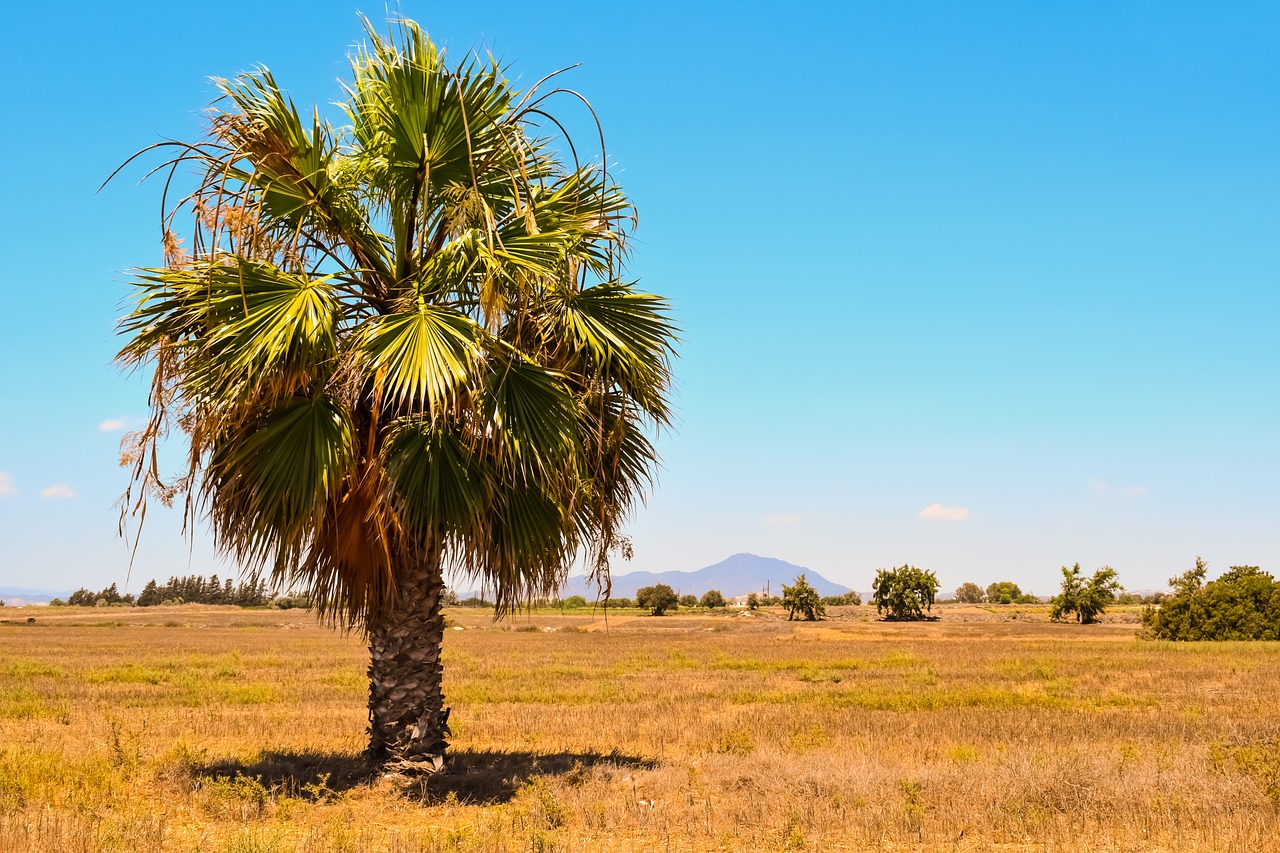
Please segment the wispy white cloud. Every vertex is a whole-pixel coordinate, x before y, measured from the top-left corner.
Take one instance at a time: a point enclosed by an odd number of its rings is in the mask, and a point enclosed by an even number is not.
[[[14,485],[12,476],[6,472],[0,472],[0,496],[11,496],[17,493],[16,485]]]
[[[1102,495],[1113,495],[1126,498],[1143,497],[1147,495],[1147,488],[1144,486],[1133,486],[1112,490],[1108,483],[1098,480],[1089,480],[1089,487],[1097,494]]]
[[[969,518],[969,509],[965,507],[948,507],[938,503],[934,503],[921,510],[918,515],[920,519],[950,521],[963,521]]]
[[[44,489],[41,493],[42,497],[54,499],[70,499],[75,497],[77,493],[73,488],[67,485],[58,483],[50,486]]]
[[[800,521],[800,516],[792,514],[777,514],[767,516],[763,519],[766,525],[775,526],[792,526]]]
[[[106,432],[117,432],[124,429],[127,424],[127,418],[121,418],[109,419],[101,422],[98,427],[99,431]]]

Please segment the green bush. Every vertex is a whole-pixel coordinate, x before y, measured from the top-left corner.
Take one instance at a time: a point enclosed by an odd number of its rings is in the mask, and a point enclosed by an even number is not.
[[[630,608],[636,605],[634,603],[630,598],[623,597],[619,598],[613,598],[607,599],[604,603],[606,607],[615,609]]]
[[[878,570],[874,583],[873,601],[879,613],[887,611],[891,620],[911,620],[923,618],[926,610],[931,611],[939,585],[934,572],[904,564],[899,568]]]
[[[678,600],[679,606],[687,608],[693,608],[698,606],[698,598],[692,594],[686,594],[680,596]]]
[[[1144,610],[1143,619],[1147,634],[1155,638],[1182,641],[1205,640],[1280,640],[1280,583],[1271,575],[1254,566],[1233,566],[1217,580],[1204,584],[1207,564],[1197,557],[1196,568],[1170,580],[1175,592],[1157,606]]]
[[[1116,571],[1108,566],[1100,567],[1088,581],[1081,576],[1081,567],[1077,562],[1072,568],[1062,567],[1063,579],[1060,594],[1052,599],[1051,620],[1060,621],[1073,614],[1081,624],[1093,624],[1109,605],[1115,602],[1117,595],[1122,591]]]
[[[650,610],[653,616],[663,616],[669,610],[674,610],[680,602],[671,586],[664,584],[658,584],[653,586],[645,587],[638,590],[636,600],[639,607]]]
[[[702,597],[699,602],[700,606],[707,609],[724,608],[728,605],[722,594],[719,590],[708,590]]]
[[[823,606],[859,606],[863,603],[860,596],[857,592],[851,591],[846,593],[822,598],[821,602]]]
[[[986,588],[986,599],[988,603],[997,604],[1035,604],[1040,602],[1036,596],[1024,593],[1017,584],[1010,581],[995,582]]]
[[[962,603],[977,604],[983,602],[986,598],[984,591],[978,584],[970,582],[966,582],[959,587],[955,592],[955,601]]]
[[[746,602],[748,610],[757,610],[760,606],[760,596],[754,592],[748,594]]]
[[[565,609],[583,609],[587,607],[588,603],[584,596],[580,595],[573,595],[561,601],[561,607]]]

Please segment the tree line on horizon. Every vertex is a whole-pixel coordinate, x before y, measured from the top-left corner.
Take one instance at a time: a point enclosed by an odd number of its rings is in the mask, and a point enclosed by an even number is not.
[[[237,584],[232,578],[222,580],[215,574],[207,578],[197,575],[170,578],[163,584],[152,578],[137,596],[130,593],[121,594],[115,583],[97,592],[82,587],[64,600],[56,598],[50,602],[51,606],[147,606],[188,604],[231,605],[245,607],[260,607],[280,601],[292,601],[293,596],[278,597],[268,592],[266,581],[258,576]]]
[[[1206,581],[1208,564],[1197,556],[1195,568],[1168,580],[1174,592],[1140,596],[1125,593],[1115,570],[1105,565],[1086,577],[1079,564],[1062,568],[1061,592],[1048,600],[1052,620],[1095,623],[1110,605],[1143,604],[1143,635],[1158,640],[1280,640],[1280,582],[1257,566],[1233,566],[1216,580]],[[137,596],[119,593],[116,583],[96,592],[81,587],[66,600],[53,599],[52,606],[147,606],[189,604],[295,607],[309,607],[312,603],[304,596],[276,596],[268,592],[265,580],[255,577],[238,584],[231,578],[222,580],[215,574],[207,578],[197,575],[170,577],[164,585],[152,579]],[[871,602],[888,621],[911,621],[929,618],[939,587],[935,573],[906,564],[897,568],[877,570]],[[747,610],[781,606],[791,619],[814,621],[825,616],[826,607],[862,605],[862,598],[857,592],[821,597],[802,573],[777,596],[751,592],[745,599]],[[639,589],[635,597],[606,598],[598,604],[607,609],[643,609],[658,617],[680,609],[716,610],[728,607],[728,601],[719,590],[709,590],[701,596],[678,593],[665,583]],[[1044,599],[1025,593],[1012,581],[1000,581],[983,588],[969,581],[956,589],[955,601],[972,604],[1043,604]],[[478,595],[460,599],[453,591],[445,592],[445,605],[467,607],[493,607],[493,603]],[[546,601],[546,605],[569,610],[584,609],[593,605],[582,595]]]

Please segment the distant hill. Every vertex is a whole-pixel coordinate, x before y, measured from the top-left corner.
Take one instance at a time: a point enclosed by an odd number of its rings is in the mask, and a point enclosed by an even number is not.
[[[46,590],[14,587],[0,587],[0,600],[4,601],[11,606],[18,606],[30,604],[46,604],[55,598],[66,598],[70,595],[69,591]]]
[[[739,553],[713,565],[695,571],[635,572],[613,575],[611,596],[633,598],[638,588],[665,583],[681,594],[701,595],[711,589],[718,589],[726,598],[764,590],[767,584],[773,595],[781,595],[783,584],[791,585],[799,574],[805,574],[807,582],[823,596],[839,595],[851,591],[846,587],[829,581],[815,571],[777,559],[746,553]],[[579,576],[570,578],[562,592],[561,596],[582,595],[590,600],[597,596],[596,589]]]

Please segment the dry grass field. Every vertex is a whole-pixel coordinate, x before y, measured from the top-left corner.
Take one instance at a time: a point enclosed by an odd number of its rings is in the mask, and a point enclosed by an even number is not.
[[[451,769],[424,782],[363,775],[359,759],[365,724],[364,650],[358,640],[323,628],[304,612],[185,608],[0,609],[0,851],[177,851],[206,853],[484,851],[937,850],[1280,851],[1280,644],[1168,644],[1136,640],[1133,614],[1091,627],[1048,624],[1037,608],[941,608],[942,620],[923,624],[881,624],[867,608],[850,608],[821,623],[789,623],[779,616],[610,616],[537,613],[494,625],[482,611],[454,610],[445,644],[446,688],[455,734]]]

